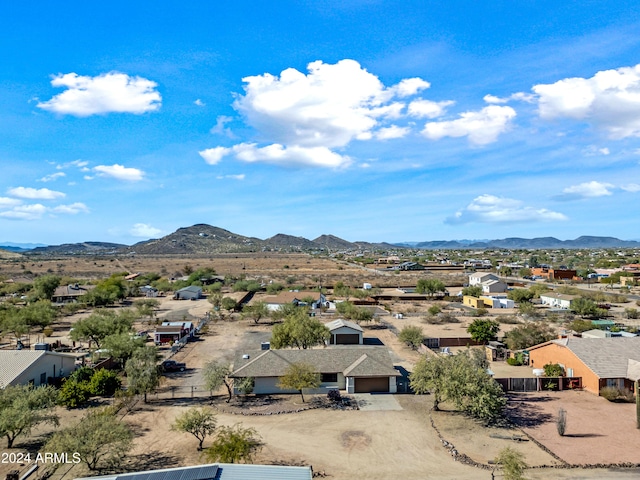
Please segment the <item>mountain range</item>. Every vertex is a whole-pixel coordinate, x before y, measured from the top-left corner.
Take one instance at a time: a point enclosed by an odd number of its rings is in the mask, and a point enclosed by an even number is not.
[[[174,254],[189,254],[198,255],[263,251],[283,251],[287,252],[304,251],[389,250],[404,248],[433,250],[438,249],[556,249],[601,248],[640,248],[640,242],[622,240],[612,237],[582,236],[573,240],[562,240],[552,237],[544,237],[529,239],[515,237],[495,240],[470,241],[466,240],[410,242],[395,244],[385,243],[351,242],[329,234],[322,235],[313,240],[285,234],[278,234],[264,240],[254,237],[246,237],[221,228],[203,224],[197,224],[190,227],[181,228],[164,237],[140,242],[130,246],[121,244],[102,242],[87,242],[49,246],[33,246],[24,244],[6,243],[0,249],[29,254],[52,255],[121,254],[161,255]]]

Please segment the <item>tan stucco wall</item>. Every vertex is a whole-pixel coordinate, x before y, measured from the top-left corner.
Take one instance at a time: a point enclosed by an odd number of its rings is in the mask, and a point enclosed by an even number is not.
[[[585,389],[599,396],[599,378],[566,347],[553,343],[541,347],[530,350],[530,367],[543,369],[544,365],[557,363],[563,365],[565,369],[565,375],[569,368],[573,369],[573,377],[582,377],[582,384]]]

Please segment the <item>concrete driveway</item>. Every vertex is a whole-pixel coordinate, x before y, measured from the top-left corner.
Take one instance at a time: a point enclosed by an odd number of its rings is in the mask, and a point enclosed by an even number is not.
[[[358,404],[360,411],[390,411],[394,410],[398,411],[403,409],[392,394],[383,394],[358,393],[352,395]]]

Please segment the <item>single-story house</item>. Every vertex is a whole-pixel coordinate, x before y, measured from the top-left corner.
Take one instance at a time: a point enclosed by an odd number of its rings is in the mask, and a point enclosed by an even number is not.
[[[499,277],[494,274],[490,273],[475,272],[469,275],[469,286],[479,285],[485,282],[490,281],[499,281]]]
[[[505,297],[484,295],[479,298],[483,300],[485,306],[492,308],[515,308],[515,302],[512,300]]]
[[[178,341],[186,336],[193,337],[195,328],[192,322],[163,322],[160,326],[156,327],[154,334],[154,340],[156,344],[170,343]]]
[[[30,384],[37,386],[49,384],[49,379],[69,376],[76,368],[76,360],[84,356],[84,354],[79,355],[67,353],[60,353],[41,350],[26,350],[0,350],[0,384],[0,388],[12,385],[21,385]]]
[[[251,464],[233,464],[217,463],[183,467],[179,467],[155,470],[77,478],[74,480],[165,480],[169,479],[174,480],[244,480],[267,479],[306,480],[311,480],[313,476],[312,466],[265,465]]]
[[[289,291],[287,292],[282,292],[274,296],[267,296],[262,299],[266,304],[269,310],[273,311],[278,309],[282,305],[288,304],[299,305],[309,305],[305,300],[310,299],[312,300],[310,306],[313,309],[317,309],[323,307],[330,308],[331,304],[327,301],[326,297],[322,292],[314,291]]]
[[[183,288],[176,291],[174,295],[174,299],[179,300],[195,300],[203,298],[202,288],[198,286],[189,286]]]
[[[77,284],[71,284],[73,285],[60,286],[56,288],[52,297],[51,301],[58,304],[71,303],[77,302],[79,299],[95,287],[96,286],[90,285],[85,285],[81,286]]]
[[[623,337],[621,338],[562,338],[543,343],[529,348],[530,365],[534,368],[542,368],[547,364],[560,364],[565,370],[565,375],[569,377],[582,377],[582,384],[585,389],[597,395],[603,387],[618,387],[632,390],[634,381],[640,379],[640,374],[636,371],[640,363],[640,337]]]
[[[552,307],[564,309],[570,309],[573,301],[578,297],[575,295],[571,295],[549,292],[540,295],[540,300],[543,305],[548,305]]]
[[[338,319],[324,324],[329,330],[331,334],[330,344],[333,345],[341,345],[339,344],[348,345],[354,344],[363,345],[363,329],[358,324],[342,319]]]
[[[140,294],[146,297],[150,298],[154,298],[158,296],[158,289],[149,285],[147,285],[139,287],[139,290]]]
[[[614,332],[597,328],[583,332],[582,331],[581,338],[605,338],[628,337],[633,337],[637,336],[636,334],[624,331]]]
[[[485,299],[472,296],[464,295],[463,298],[463,305],[465,305],[474,308],[491,308],[493,304],[489,303],[485,304]]]
[[[378,392],[397,393],[396,377],[401,375],[394,367],[387,348],[374,346],[337,346],[320,349],[291,349],[237,352],[233,371],[230,376],[234,378],[245,378],[250,377],[254,379],[254,394],[298,393],[294,390],[283,390],[278,387],[279,377],[283,376],[293,363],[305,363],[313,366],[321,376],[321,383],[319,389],[309,390],[309,393],[324,393],[329,388],[337,388],[352,393],[363,393]]]

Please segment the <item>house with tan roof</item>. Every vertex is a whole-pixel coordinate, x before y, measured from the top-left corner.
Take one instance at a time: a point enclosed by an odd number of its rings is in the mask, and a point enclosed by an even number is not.
[[[250,377],[254,379],[254,394],[299,393],[295,390],[286,390],[278,387],[279,378],[283,376],[293,363],[303,363],[311,365],[321,376],[321,384],[319,388],[304,393],[326,393],[327,388],[337,388],[352,393],[367,393],[376,392],[397,393],[396,377],[401,376],[394,366],[387,348],[375,346],[337,346],[318,349],[289,349],[237,352],[231,377],[240,379]]]
[[[534,368],[542,368],[547,364],[559,364],[564,368],[566,377],[582,377],[582,384],[585,389],[597,395],[603,387],[614,387],[627,389],[633,391],[633,383],[640,378],[640,337],[599,338],[562,338],[543,343],[529,348],[530,365]]]

